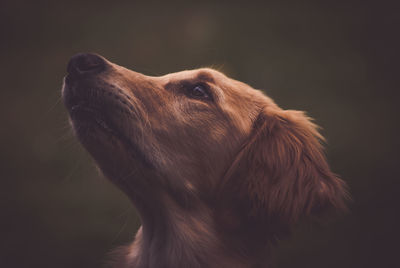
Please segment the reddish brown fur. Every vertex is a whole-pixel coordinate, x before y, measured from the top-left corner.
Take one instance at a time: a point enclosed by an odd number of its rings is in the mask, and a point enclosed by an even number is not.
[[[281,109],[267,96],[245,84],[234,80],[212,69],[203,69],[181,72],[158,77],[149,77],[126,69],[96,56],[97,63],[102,70],[83,75],[76,71],[83,66],[72,60],[63,92],[65,103],[71,115],[72,123],[78,137],[97,162],[104,173],[131,198],[142,220],[142,226],[131,246],[124,248],[122,256],[116,267],[267,267],[269,258],[268,251],[270,244],[286,232],[302,217],[320,214],[332,208],[341,210],[345,208],[346,188],[344,182],[331,172],[325,158],[321,143],[323,139],[316,126],[303,112]],[[206,86],[212,94],[210,99],[194,98],[189,91],[199,83]],[[80,56],[80,60],[88,60],[89,56]]]

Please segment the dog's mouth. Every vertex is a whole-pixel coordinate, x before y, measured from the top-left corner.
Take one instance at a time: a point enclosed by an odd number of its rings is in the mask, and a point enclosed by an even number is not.
[[[106,107],[81,98],[73,97],[68,101],[67,108],[75,129],[76,133],[80,138],[82,143],[91,142],[100,139],[99,147],[106,143],[117,141],[122,144],[128,154],[133,158],[142,162],[148,166],[152,166],[152,165],[145,155],[132,140],[132,139],[127,136],[125,132],[118,124],[112,116],[116,111],[107,111],[110,110],[115,110],[110,107]],[[107,137],[103,138],[99,138],[102,134],[106,134]]]
[[[120,138],[121,136],[114,125],[108,117],[103,113],[99,107],[91,106],[87,103],[83,101],[78,102],[80,103],[73,104],[69,110],[71,119],[76,123],[94,124],[100,129],[117,137]]]
[[[83,99],[73,98],[70,102],[68,106],[69,114],[72,121],[74,125],[76,132],[83,142],[87,139],[99,138],[99,134],[107,134],[108,138],[115,139],[121,142],[127,147],[132,147],[131,141],[123,134],[123,130],[117,127],[117,123],[107,113],[107,107],[103,107],[92,102]],[[109,142],[106,139],[105,142]]]

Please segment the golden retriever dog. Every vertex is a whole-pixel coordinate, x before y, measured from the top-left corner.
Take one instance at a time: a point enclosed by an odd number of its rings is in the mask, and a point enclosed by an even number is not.
[[[244,83],[234,80],[215,70],[206,68],[173,73],[158,77],[147,76],[116,65],[95,54],[78,54],[71,58],[68,67],[62,94],[76,136],[98,164],[102,172],[130,198],[140,217],[142,225],[131,245],[121,250],[123,254],[115,267],[154,268],[175,268],[268,267],[270,246],[302,218],[309,216],[317,216],[328,210],[345,209],[346,189],[345,183],[331,172],[326,160],[321,143],[323,139],[316,126],[302,111],[280,109],[268,96]]]

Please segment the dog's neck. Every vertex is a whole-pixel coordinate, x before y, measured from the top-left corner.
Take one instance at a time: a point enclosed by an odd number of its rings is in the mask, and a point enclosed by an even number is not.
[[[237,239],[231,240],[224,239],[224,231],[217,227],[217,222],[214,210],[209,208],[203,203],[199,202],[189,209],[181,207],[172,198],[164,197],[161,208],[152,208],[151,213],[147,210],[142,212],[140,208],[138,209],[142,222],[142,226],[137,233],[134,242],[128,249],[126,263],[121,267],[144,268],[156,268],[163,267],[168,268],[191,267],[236,267],[240,268],[251,267],[267,267],[264,253],[261,261],[253,255],[249,257],[249,252],[244,248],[248,247],[252,248],[254,246],[249,244],[249,239],[245,237],[244,240],[240,238],[240,233]]]

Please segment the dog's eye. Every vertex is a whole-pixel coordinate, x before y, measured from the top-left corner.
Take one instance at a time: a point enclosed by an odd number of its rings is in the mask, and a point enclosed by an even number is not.
[[[188,93],[193,97],[195,98],[208,99],[210,98],[208,91],[204,85],[195,85],[190,88]]]

